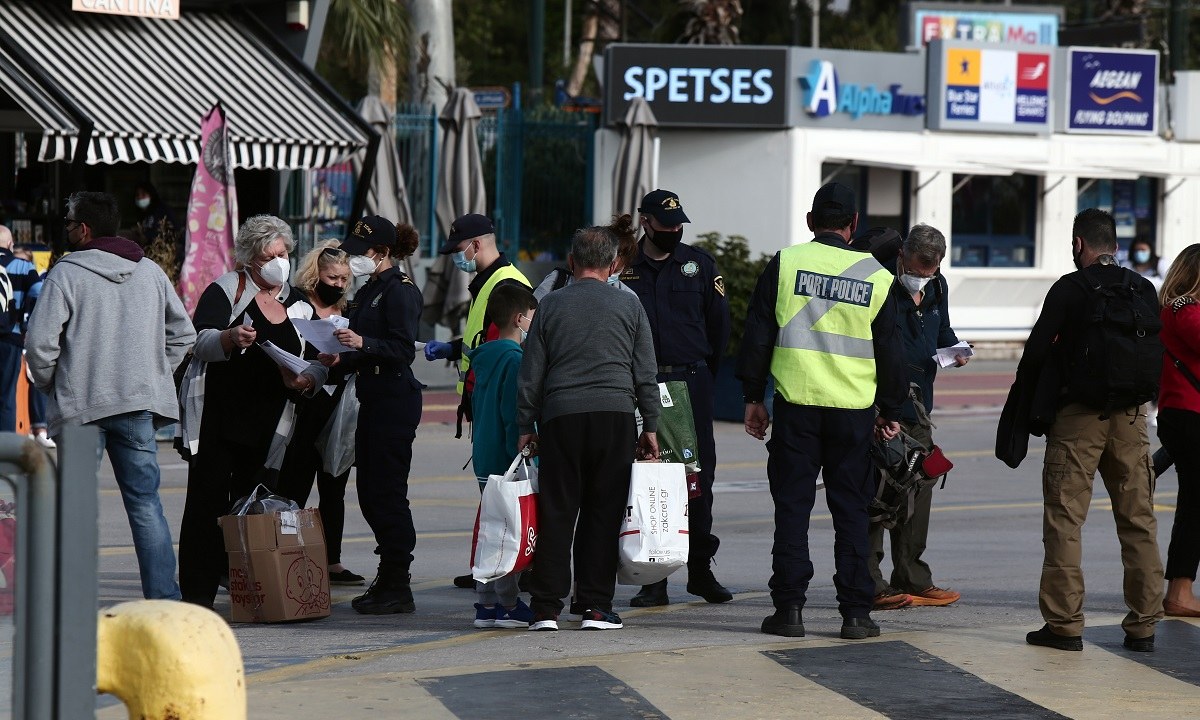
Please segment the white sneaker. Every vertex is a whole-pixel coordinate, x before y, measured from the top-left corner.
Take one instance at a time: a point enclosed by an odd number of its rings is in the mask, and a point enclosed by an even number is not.
[[[56,448],[56,442],[49,438],[45,431],[40,431],[31,436],[42,448],[52,449]]]

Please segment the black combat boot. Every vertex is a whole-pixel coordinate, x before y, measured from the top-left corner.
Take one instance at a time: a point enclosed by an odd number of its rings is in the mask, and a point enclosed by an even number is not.
[[[410,576],[405,569],[380,564],[376,578],[364,595],[354,598],[351,603],[354,610],[361,614],[369,614],[378,615],[398,613],[411,613],[415,611],[415,605],[409,582]]]
[[[686,587],[688,593],[702,597],[707,603],[724,603],[733,599],[732,593],[717,581],[708,564],[689,566],[688,573],[689,578]]]

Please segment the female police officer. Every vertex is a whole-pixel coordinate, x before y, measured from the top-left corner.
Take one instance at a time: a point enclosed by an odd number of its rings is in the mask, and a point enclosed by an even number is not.
[[[409,569],[416,538],[407,492],[413,442],[422,411],[421,386],[411,371],[415,339],[423,297],[411,280],[393,264],[416,250],[418,235],[409,225],[398,227],[380,216],[368,216],[357,222],[341,248],[350,255],[350,271],[357,277],[370,276],[348,307],[349,328],[337,331],[337,338],[348,350],[335,355],[321,355],[321,365],[312,366],[296,379],[296,387],[313,392],[327,380],[326,374],[357,373],[357,395],[361,404],[356,435],[357,490],[364,516],[374,533],[380,562],[377,576],[367,592],[351,601],[355,611],[365,614],[411,613],[416,609],[409,584]]]

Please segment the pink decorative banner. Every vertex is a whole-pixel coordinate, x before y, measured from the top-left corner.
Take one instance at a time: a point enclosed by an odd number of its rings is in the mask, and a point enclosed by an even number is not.
[[[178,289],[189,314],[193,314],[198,300],[210,283],[233,267],[232,250],[234,237],[237,231],[237,216],[236,193],[228,145],[226,116],[219,102],[201,120],[201,157],[196,170],[188,203],[185,257],[179,282]]]

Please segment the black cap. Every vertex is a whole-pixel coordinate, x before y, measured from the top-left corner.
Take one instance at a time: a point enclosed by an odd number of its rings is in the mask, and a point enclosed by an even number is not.
[[[856,214],[856,200],[854,191],[845,185],[837,182],[829,182],[821,187],[814,196],[812,210],[814,214],[820,212],[829,213]]]
[[[492,221],[484,215],[478,214],[467,214],[456,219],[452,224],[446,241],[439,250],[439,254],[449,254],[454,253],[462,242],[484,235],[494,234],[495,230]]]
[[[656,189],[645,195],[637,212],[653,216],[661,225],[671,227],[690,222],[683,209],[676,194],[670,191],[660,189]]]
[[[397,242],[396,228],[394,223],[378,215],[371,215],[363,218],[356,222],[350,233],[341,244],[340,249],[351,255],[365,255],[370,248],[378,246],[394,247]]]

